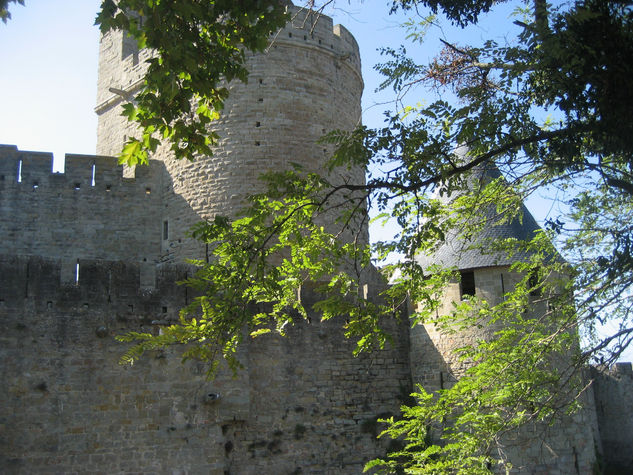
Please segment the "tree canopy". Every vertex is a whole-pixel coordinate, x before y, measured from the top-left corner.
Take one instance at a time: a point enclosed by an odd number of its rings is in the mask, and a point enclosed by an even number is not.
[[[332,185],[326,177],[294,170],[270,175],[267,193],[252,197],[242,216],[199,224],[193,235],[207,242],[213,258],[189,281],[202,295],[183,311],[180,324],[166,328],[160,336],[129,334],[123,339],[138,342],[125,357],[130,361],[149,349],[176,343],[189,343],[186,356],[214,361],[221,356],[237,366],[233,357],[247,327],[252,337],[283,329],[308,313],[297,296],[297,287],[307,281],[319,282],[326,297],[315,306],[325,319],[339,318],[347,335],[358,340],[358,352],[389,342],[381,320],[409,298],[418,305],[411,319],[414,324],[433,324],[448,331],[487,325],[498,329],[490,340],[474,341],[457,351],[470,367],[453,386],[432,395],[419,386],[415,405],[403,409],[403,417],[389,420],[385,434],[406,441],[402,450],[367,467],[391,472],[404,468],[422,473],[487,473],[496,466],[511,467],[498,446],[502,433],[533,421],[549,421],[574,409],[584,387],[577,370],[590,361],[613,362],[633,338],[631,317],[633,154],[633,97],[629,83],[633,53],[633,8],[625,1],[582,0],[555,6],[537,0],[518,4],[515,23],[520,33],[502,44],[491,39],[476,47],[443,40],[444,47],[429,63],[421,63],[396,44],[384,48],[384,62],[376,66],[385,77],[382,88],[391,88],[399,107],[387,114],[383,128],[331,132],[323,139],[336,147],[330,166],[362,166],[368,168],[367,182]],[[265,45],[267,33],[286,21],[276,2],[229,3],[184,8],[173,17],[146,7],[155,3],[138,1],[119,6],[142,12],[147,19],[142,25],[107,2],[99,18],[104,28],[127,28],[141,43],[160,52],[150,67],[148,87],[127,114],[142,125],[145,138],[125,149],[122,157],[133,164],[142,145],[151,152],[156,130],[171,142],[177,158],[211,153],[214,137],[204,133],[226,95],[218,80],[245,79],[242,48],[257,50]],[[511,267],[524,277],[496,306],[472,296],[444,315],[437,313],[441,291],[455,275],[455,269],[425,268],[418,257],[438,249],[449,235],[466,240],[491,223],[472,218],[491,206],[501,221],[521,220],[521,201],[534,192],[543,189],[558,196],[566,212],[548,219],[544,231],[525,242],[487,242],[488,249],[529,256]],[[401,0],[391,4],[418,19],[407,24],[412,42],[424,41],[424,33],[443,18],[463,28],[472,27],[495,2],[481,1]],[[345,229],[355,213],[366,213],[365,201],[376,215],[398,226],[392,239],[368,247],[353,239],[336,246],[338,231],[317,226],[318,217],[342,198],[350,203],[337,226]],[[385,267],[387,273],[400,276],[384,293],[381,305],[362,298],[363,271],[395,252],[403,258]],[[195,36],[190,42],[209,41],[208,52],[215,52],[221,37],[220,63],[186,62],[193,52],[181,51],[162,31]],[[416,105],[415,94],[422,87],[438,91],[438,99],[427,105]],[[471,174],[483,168],[500,170],[499,178],[475,182]],[[198,20],[210,11],[223,21],[208,25]],[[180,125],[178,120],[191,112],[196,103],[197,120]],[[546,304],[542,313],[526,312],[536,301]],[[155,31],[157,18],[170,28]],[[556,258],[555,242],[566,260]],[[610,334],[601,328],[610,321]],[[234,29],[247,28],[236,37]]]
[[[17,3],[23,5],[24,5],[24,0],[0,0],[0,18],[2,21],[6,23],[11,17],[11,15],[9,11],[9,3]]]
[[[385,77],[382,87],[393,91],[398,107],[387,114],[382,128],[330,132],[323,140],[336,146],[330,165],[367,167],[367,182],[331,185],[326,177],[294,170],[268,175],[269,190],[251,198],[242,215],[234,219],[219,216],[194,228],[193,235],[207,243],[212,256],[188,282],[202,295],[182,312],[180,324],[165,328],[160,336],[132,333],[122,339],[137,342],[125,356],[129,362],[149,349],[187,342],[186,357],[215,361],[222,356],[237,367],[234,355],[247,330],[252,337],[283,329],[308,313],[297,296],[297,287],[307,281],[320,282],[325,297],[315,306],[325,319],[339,318],[347,335],[358,340],[358,352],[389,343],[381,322],[408,299],[416,303],[412,324],[433,324],[452,331],[486,324],[498,329],[490,340],[474,341],[457,352],[470,366],[458,382],[434,395],[419,387],[414,405],[403,409],[403,416],[389,421],[385,434],[406,441],[402,450],[369,466],[389,472],[405,469],[421,473],[488,473],[498,464],[508,468],[512,463],[496,450],[500,434],[529,422],[546,421],[573,410],[584,387],[577,370],[590,361],[614,362],[633,338],[631,285],[633,281],[633,88],[633,9],[630,1],[578,0],[553,6],[542,0],[516,3],[517,35],[503,43],[490,39],[480,46],[462,45],[444,37],[444,48],[428,63],[408,55],[405,47],[386,45],[383,63],[376,66]],[[244,50],[262,51],[270,33],[288,20],[277,0],[162,2],[150,0],[104,0],[98,19],[103,31],[123,28],[143,46],[156,51],[135,104],[126,106],[125,114],[139,125],[141,136],[128,142],[120,158],[130,164],[143,163],[161,139],[170,143],[176,159],[212,154],[216,135],[208,127],[217,118],[227,93],[223,81],[245,80]],[[530,256],[512,265],[522,278],[496,306],[474,297],[459,303],[446,315],[437,314],[442,288],[456,276],[455,270],[422,266],[420,255],[434,253],[450,234],[466,240],[491,223],[473,218],[491,206],[503,223],[521,219],[521,201],[540,189],[558,197],[563,210],[529,241],[487,242],[488,249]],[[412,42],[422,42],[426,31],[445,20],[463,28],[476,27],[479,18],[498,3],[488,0],[393,0],[392,9],[408,11],[414,20],[407,24]],[[336,225],[341,231],[358,215],[371,212],[397,226],[392,238],[369,246],[353,238],[337,245],[338,231],[318,226],[318,217],[343,199],[349,202]],[[365,299],[360,290],[373,263],[396,253],[403,257],[384,271],[396,277],[379,304]],[[415,99],[420,87],[438,91],[438,100],[420,106]],[[474,182],[472,173],[483,168],[500,170],[500,177]],[[535,294],[545,310],[538,314],[523,311],[534,304]],[[7,17],[7,0],[0,2],[2,19]]]

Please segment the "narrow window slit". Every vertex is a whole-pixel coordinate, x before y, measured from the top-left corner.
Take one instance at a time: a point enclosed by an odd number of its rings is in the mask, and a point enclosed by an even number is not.
[[[22,165],[23,163],[21,159],[18,162],[18,163],[17,182],[20,183],[22,182]]]
[[[106,192],[110,192],[111,190],[111,185],[107,184],[109,185],[106,185]]]
[[[77,260],[75,268],[75,284],[78,285],[79,283],[80,271],[80,267],[79,260]]]
[[[472,271],[466,271],[460,273],[460,294],[462,298],[466,296],[474,296],[476,292],[474,272]]]
[[[163,240],[167,240],[168,239],[169,229],[168,221],[166,219],[163,223]]]
[[[94,187],[95,185],[96,166],[94,163],[92,166],[92,167],[91,186]]]

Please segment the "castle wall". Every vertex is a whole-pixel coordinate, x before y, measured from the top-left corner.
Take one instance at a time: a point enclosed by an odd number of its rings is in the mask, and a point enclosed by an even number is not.
[[[191,362],[182,365],[177,350],[154,352],[130,367],[117,364],[127,345],[113,341],[113,336],[129,330],[159,332],[159,322],[175,318],[178,310],[192,298],[189,289],[173,284],[191,272],[186,266],[159,265],[155,291],[140,286],[140,264],[102,261],[82,261],[83,271],[78,285],[60,284],[61,260],[32,257],[0,256],[0,378],[0,466],[2,473],[206,473],[216,474],[235,473],[360,473],[364,462],[385,453],[385,442],[375,442],[376,417],[396,413],[402,397],[410,392],[406,340],[407,325],[393,326],[398,346],[352,359],[353,344],[342,337],[339,323],[321,324],[313,313],[311,324],[301,323],[291,329],[287,338],[267,336],[245,343],[239,358],[246,367],[234,378],[224,369],[213,382],[205,379],[206,364]],[[306,291],[302,297],[308,302],[315,297]]]
[[[0,254],[33,255],[63,258],[66,266],[74,268],[77,259],[95,259],[128,260],[132,262],[155,262],[161,254],[161,218],[160,194],[164,167],[158,162],[138,170],[135,178],[123,179],[121,166],[116,166],[116,160],[109,157],[66,154],[65,173],[52,173],[52,154],[20,151],[14,146],[0,146]]]
[[[593,381],[593,391],[602,444],[602,454],[605,473],[621,474],[630,473],[633,469],[633,372],[631,368],[631,363],[616,363],[612,369],[598,368],[591,368],[591,374]]]

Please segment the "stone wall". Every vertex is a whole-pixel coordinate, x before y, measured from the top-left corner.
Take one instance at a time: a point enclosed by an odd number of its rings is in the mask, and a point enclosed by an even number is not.
[[[160,199],[162,182],[165,178],[164,167],[159,161],[138,169],[135,178],[122,178],[122,167],[116,165],[116,160],[110,157],[79,155],[66,155],[65,173],[52,173],[52,153],[19,151],[16,146],[0,146],[0,254],[35,255],[63,258],[65,267],[74,269],[77,259],[103,259],[153,263],[160,257],[162,224]]]
[[[593,390],[601,440],[605,473],[616,474],[630,473],[633,468],[633,371],[630,363],[617,363],[611,368],[592,367],[591,376],[593,380]]]
[[[154,352],[131,367],[117,364],[126,346],[113,340],[114,335],[130,330],[155,332],[192,298],[189,290],[173,283],[185,277],[190,268],[164,264],[157,269],[155,290],[140,286],[141,270],[138,264],[102,261],[84,261],[79,284],[61,285],[61,260],[32,257],[0,256],[0,368],[0,466],[2,473],[210,473],[214,474],[287,473],[361,473],[363,462],[386,452],[386,442],[376,442],[377,417],[395,413],[410,388],[406,324],[392,324],[398,346],[353,359],[353,344],[342,337],[339,323],[322,324],[314,313],[311,324],[301,323],[291,329],[287,338],[267,335],[245,344],[240,356],[245,368],[234,378],[224,369],[213,382],[205,379],[206,364],[191,362],[182,365],[177,350]],[[306,302],[315,297],[305,292]]]

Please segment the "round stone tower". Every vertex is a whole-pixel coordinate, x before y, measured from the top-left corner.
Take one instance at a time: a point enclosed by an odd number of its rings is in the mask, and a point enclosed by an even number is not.
[[[186,237],[187,230],[196,222],[218,215],[234,215],[244,204],[244,199],[250,194],[264,190],[260,177],[263,172],[287,169],[292,162],[302,165],[306,170],[325,172],[324,166],[332,150],[317,141],[327,132],[336,129],[351,129],[359,124],[361,112],[360,100],[363,88],[358,47],[352,35],[341,25],[333,26],[331,18],[298,7],[288,6],[292,19],[283,29],[271,36],[269,46],[265,53],[249,55],[247,62],[250,73],[247,84],[236,82],[229,84],[230,95],[220,119],[212,127],[221,137],[212,157],[203,157],[193,162],[175,160],[164,146],[150,159],[161,160],[166,170],[163,186],[164,217],[161,223],[157,223],[156,231],[162,235],[163,259],[172,261],[203,257],[202,245]],[[136,50],[122,32],[112,32],[101,38],[97,110],[99,117],[97,154],[117,155],[128,136],[134,135],[134,130],[120,115],[122,105],[139,90],[149,52]],[[357,183],[364,181],[364,170],[360,169],[344,172]]]

